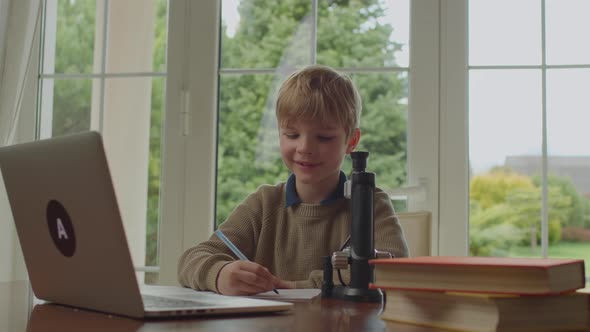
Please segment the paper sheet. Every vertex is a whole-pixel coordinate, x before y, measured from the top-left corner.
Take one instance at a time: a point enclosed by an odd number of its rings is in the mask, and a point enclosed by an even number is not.
[[[279,294],[278,295],[271,291],[248,296],[247,297],[280,301],[295,302],[301,302],[310,301],[321,294],[321,289],[278,289]],[[182,298],[187,298],[191,299],[191,297],[204,293],[209,294],[214,294],[211,292],[200,292],[192,289],[170,286],[146,285],[140,285],[141,293],[152,295],[173,297]]]
[[[261,293],[255,295],[249,296],[255,298],[282,301],[290,301],[294,302],[305,301],[310,301],[321,294],[321,289],[278,289],[279,294],[276,294],[272,291]]]

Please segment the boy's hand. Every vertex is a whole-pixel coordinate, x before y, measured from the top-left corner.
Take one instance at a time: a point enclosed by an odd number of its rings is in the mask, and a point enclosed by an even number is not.
[[[294,288],[294,282],[283,281],[271,274],[268,269],[254,262],[241,261],[235,261],[226,265],[220,270],[217,282],[217,288],[220,294],[229,295],[250,295],[273,290],[275,288]]]

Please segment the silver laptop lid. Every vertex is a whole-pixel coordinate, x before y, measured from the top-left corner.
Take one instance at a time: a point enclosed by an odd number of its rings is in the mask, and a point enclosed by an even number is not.
[[[143,317],[143,306],[128,247],[100,135],[95,132],[77,134],[0,148],[0,166],[33,290],[38,298],[58,303],[136,317]]]

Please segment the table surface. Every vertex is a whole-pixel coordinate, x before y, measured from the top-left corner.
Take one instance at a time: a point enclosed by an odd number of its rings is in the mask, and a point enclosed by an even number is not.
[[[292,310],[280,313],[218,316],[176,319],[142,320],[133,319],[47,303],[34,298],[28,281],[18,281],[14,282],[0,282],[0,331],[56,332],[81,331],[104,331],[115,332],[138,331],[256,331],[370,331],[423,332],[441,331],[437,329],[387,321],[379,318],[383,308],[383,304],[357,303],[317,297],[309,302],[295,302]]]
[[[231,315],[225,316],[158,320],[138,320],[52,304],[34,299],[28,282],[20,281],[0,283],[0,331],[120,331],[208,331],[308,331],[437,331],[433,329],[396,323],[380,319],[380,314],[383,308],[382,304],[358,303],[316,297],[313,301],[294,303],[294,308],[286,312],[269,314]]]

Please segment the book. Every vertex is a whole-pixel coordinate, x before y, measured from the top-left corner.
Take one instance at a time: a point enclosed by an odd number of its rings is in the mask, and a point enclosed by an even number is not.
[[[427,256],[418,257],[383,259],[374,259],[369,262],[374,265],[374,273],[375,279],[372,287],[381,288],[436,291],[451,291],[484,293],[544,295],[565,293],[585,287],[585,280],[584,261],[580,259],[507,258],[491,257],[428,256]]]
[[[514,295],[433,292],[395,290],[386,290],[386,303],[381,318],[387,320],[408,324],[426,326],[449,330],[466,331],[561,331],[589,330],[590,326],[588,311],[588,295],[575,292],[561,295],[522,296]]]

